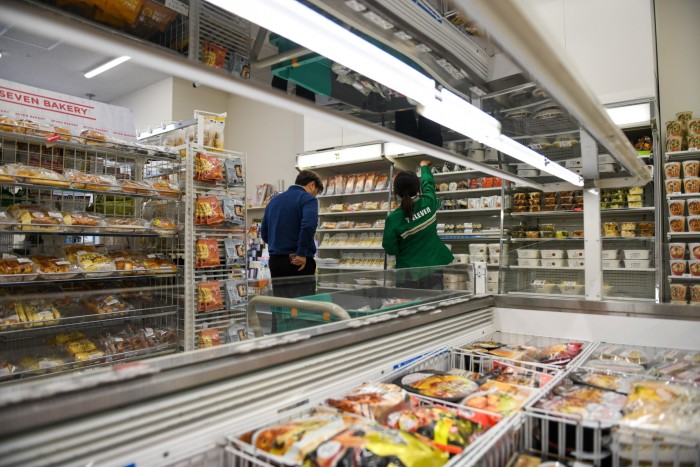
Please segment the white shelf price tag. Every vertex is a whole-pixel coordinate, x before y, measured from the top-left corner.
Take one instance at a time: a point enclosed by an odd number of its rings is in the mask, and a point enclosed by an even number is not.
[[[535,286],[540,286],[545,285],[546,281],[547,280],[543,280],[539,279],[541,280],[534,280],[532,284]]]

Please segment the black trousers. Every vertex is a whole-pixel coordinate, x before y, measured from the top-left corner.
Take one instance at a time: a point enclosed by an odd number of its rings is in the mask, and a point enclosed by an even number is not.
[[[308,256],[305,268],[301,271],[298,270],[299,266],[292,264],[289,255],[270,255],[269,264],[272,279],[273,295],[277,297],[295,298],[314,295],[316,287],[315,278],[316,264],[314,258]]]
[[[443,271],[437,271],[415,280],[411,278],[409,273],[402,277],[397,276],[397,283],[398,287],[415,289],[434,290],[443,290]]]

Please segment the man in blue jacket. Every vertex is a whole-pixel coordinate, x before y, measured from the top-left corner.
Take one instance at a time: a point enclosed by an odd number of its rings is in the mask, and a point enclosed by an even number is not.
[[[265,209],[261,225],[261,238],[267,243],[270,256],[269,264],[272,280],[274,296],[293,298],[315,294],[315,278],[316,264],[314,258],[316,250],[314,237],[318,222],[318,203],[316,196],[323,191],[324,187],[318,175],[312,171],[304,170],[297,175],[295,183],[284,192],[273,197]],[[297,277],[298,279],[286,279],[275,281],[275,279]]]

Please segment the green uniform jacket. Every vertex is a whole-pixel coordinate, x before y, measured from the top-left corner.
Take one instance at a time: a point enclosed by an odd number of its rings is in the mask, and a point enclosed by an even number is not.
[[[438,236],[436,214],[440,203],[435,194],[435,182],[429,167],[423,166],[421,170],[421,189],[422,193],[414,203],[414,213],[410,220],[405,218],[403,211],[400,207],[389,214],[386,220],[382,245],[387,254],[396,255],[396,268],[405,268],[446,265],[452,262],[454,258],[450,251]]]

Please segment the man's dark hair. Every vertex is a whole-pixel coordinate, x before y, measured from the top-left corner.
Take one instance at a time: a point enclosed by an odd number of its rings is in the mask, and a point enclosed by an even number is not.
[[[302,170],[297,176],[295,182],[296,185],[306,186],[310,182],[314,182],[317,188],[319,193],[323,192],[324,188],[323,184],[320,178],[315,172],[308,170]]]

